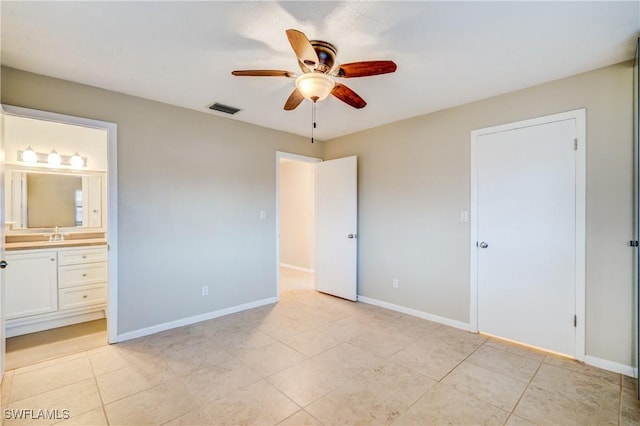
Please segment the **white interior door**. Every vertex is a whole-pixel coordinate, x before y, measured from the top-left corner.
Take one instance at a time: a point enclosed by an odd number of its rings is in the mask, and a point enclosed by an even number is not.
[[[316,290],[350,300],[355,301],[357,296],[357,156],[352,156],[334,160],[317,163],[316,193]]]
[[[576,154],[574,143],[576,136],[576,122],[570,119],[482,135],[477,138],[477,240],[478,330],[483,332],[572,356],[576,355],[576,331],[574,320],[576,313]]]

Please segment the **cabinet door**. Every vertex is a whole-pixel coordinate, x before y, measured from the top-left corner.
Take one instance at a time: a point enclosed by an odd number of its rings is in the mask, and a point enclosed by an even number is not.
[[[101,176],[85,176],[83,179],[83,225],[87,227],[98,228],[102,227],[102,181]]]
[[[5,320],[58,311],[57,270],[57,259],[55,251],[35,253],[7,254],[6,259],[12,267],[5,269],[6,297],[5,305],[6,311]]]

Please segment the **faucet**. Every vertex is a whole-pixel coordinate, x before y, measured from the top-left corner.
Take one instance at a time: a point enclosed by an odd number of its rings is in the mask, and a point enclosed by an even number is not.
[[[63,234],[60,233],[59,228],[57,225],[54,229],[54,232],[51,234],[49,234],[49,241],[51,242],[62,241],[65,239],[64,238]]]

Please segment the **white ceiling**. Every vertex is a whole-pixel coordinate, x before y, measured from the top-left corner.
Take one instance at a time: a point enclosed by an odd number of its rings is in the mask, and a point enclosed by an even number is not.
[[[298,64],[284,31],[291,27],[302,31],[311,39],[321,39],[335,44],[338,49],[337,63],[390,58],[399,65],[395,74],[339,80],[360,94],[369,104],[359,111],[332,97],[317,104],[317,139],[326,140],[368,128],[493,96],[631,59],[634,55],[635,39],[640,32],[640,2],[404,2],[400,1],[300,2],[15,2],[3,0],[1,6],[2,63],[12,67],[78,82],[306,136],[311,134],[311,102],[305,101],[294,112],[283,111],[283,105],[294,86],[294,79],[282,78],[233,77],[230,72],[235,69],[283,69],[299,72]],[[243,109],[233,117],[206,109],[214,101]]]

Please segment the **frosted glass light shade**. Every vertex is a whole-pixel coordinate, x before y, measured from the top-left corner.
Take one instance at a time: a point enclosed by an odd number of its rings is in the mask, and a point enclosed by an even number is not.
[[[297,88],[305,98],[315,102],[325,99],[331,92],[335,84],[334,80],[329,76],[325,74],[316,72],[311,72],[303,74],[297,78],[295,83]]]
[[[52,166],[60,166],[62,162],[62,159],[60,155],[54,149],[49,153],[48,158],[48,164]]]
[[[74,168],[82,168],[84,165],[84,161],[82,157],[76,152],[70,159],[70,165]]]
[[[22,152],[22,161],[29,163],[36,163],[37,161],[37,155],[36,153],[30,145],[26,150]]]

